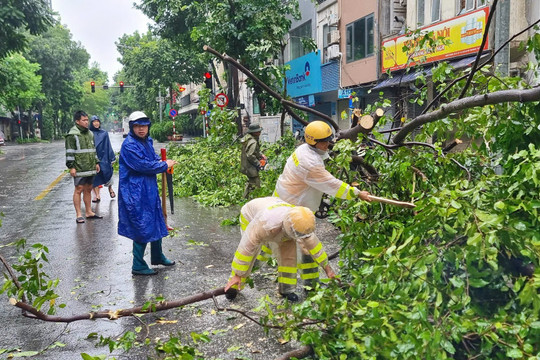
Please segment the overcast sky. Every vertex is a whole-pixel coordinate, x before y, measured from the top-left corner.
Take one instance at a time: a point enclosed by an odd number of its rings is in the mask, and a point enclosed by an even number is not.
[[[143,13],[133,7],[134,0],[52,0],[53,11],[60,13],[61,23],[67,26],[71,32],[75,41],[79,41],[91,56],[90,63],[98,61],[100,69],[107,72],[109,77],[109,85],[112,85],[113,75],[122,68],[117,59],[120,55],[116,50],[115,42],[124,34],[131,34],[136,31],[145,32],[150,21]]]

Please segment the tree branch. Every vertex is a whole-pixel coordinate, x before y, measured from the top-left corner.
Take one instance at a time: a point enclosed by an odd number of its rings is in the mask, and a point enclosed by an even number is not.
[[[498,53],[509,43],[517,37],[526,32],[535,26],[540,23],[540,19],[539,19],[526,28],[515,34],[511,37],[504,43],[485,61],[474,71],[476,72],[491,62]],[[442,96],[451,88],[458,82],[470,75],[466,74],[455,79],[444,89],[439,93],[434,98],[426,107],[421,113],[421,115],[425,114],[435,103]]]
[[[448,115],[463,110],[487,105],[511,102],[528,102],[540,100],[540,87],[536,87],[531,89],[522,89],[502,90],[488,94],[478,95],[456,100],[447,104],[442,105],[438,110],[425,114],[419,116],[404,125],[400,131],[393,137],[392,141],[395,145],[402,143],[406,136],[421,125],[439,120],[444,118]]]
[[[23,289],[22,288],[16,276],[13,271],[12,267],[10,265],[0,253],[0,261],[1,261],[8,272],[10,277],[17,288],[19,290]],[[25,295],[23,291],[22,300],[23,302],[27,302]]]
[[[369,134],[376,125],[380,119],[384,115],[384,111],[380,108],[377,108],[373,114],[367,115],[362,116],[359,120],[356,126],[350,128],[346,130],[342,130],[337,134],[336,141],[343,139],[349,139],[355,141],[358,137],[358,133]]]
[[[488,37],[490,25],[495,12],[497,6],[498,0],[494,0],[491,6],[489,15],[486,24],[483,37],[482,42],[478,51],[477,56],[471,70],[470,74],[464,87],[458,99],[462,99],[471,83],[475,72],[478,66],[479,61],[482,54],[482,51],[486,43]]]
[[[27,314],[24,316],[48,322],[61,322],[68,323],[81,320],[90,320],[104,318],[104,319],[115,320],[122,317],[131,316],[135,314],[142,314],[166,310],[183,306],[208,299],[225,294],[224,288],[219,288],[206,292],[200,293],[177,300],[171,301],[166,301],[151,305],[147,308],[140,306],[126,309],[110,310],[106,310],[75,315],[67,317],[48,315],[38,310],[27,303],[18,301],[13,298],[9,299],[11,304],[26,311],[32,315]]]
[[[270,95],[282,103],[284,107],[291,116],[305,126],[308,123],[295,113],[291,108],[294,108],[311,113],[327,121],[335,128],[336,132],[339,130],[339,127],[333,119],[325,114],[317,111],[308,107],[303,106],[287,100],[283,98],[280,94],[273,90],[258,78],[250,71],[236,60],[225,54],[221,54],[206,44],[203,49],[221,59],[222,61],[230,63],[244,73],[248,77],[251,79]]]
[[[289,360],[293,358],[297,358],[300,359],[304,358],[313,354],[313,350],[311,346],[305,345],[307,346],[303,346],[300,348],[286,353],[275,359],[278,360]]]

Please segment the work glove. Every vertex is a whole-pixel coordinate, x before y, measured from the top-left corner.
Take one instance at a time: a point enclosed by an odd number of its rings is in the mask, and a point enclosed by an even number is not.
[[[353,191],[356,196],[362,200],[369,202],[371,202],[371,200],[369,197],[370,193],[366,191],[362,191],[358,189],[355,187],[353,187]]]

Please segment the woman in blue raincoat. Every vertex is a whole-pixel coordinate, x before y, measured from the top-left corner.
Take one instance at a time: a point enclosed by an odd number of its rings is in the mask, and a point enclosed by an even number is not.
[[[158,273],[149,267],[143,258],[147,243],[151,243],[151,265],[157,265],[171,266],[176,263],[166,258],[162,250],[162,237],[167,236],[168,232],[163,213],[157,183],[156,175],[165,171],[176,164],[176,161],[170,160],[162,161],[153,149],[153,140],[148,136],[151,123],[149,118],[142,111],[135,111],[129,117],[129,124],[130,130],[121,147],[119,163],[119,182],[118,197],[119,213],[118,234],[133,240],[133,256],[132,275],[153,275]]]
[[[100,171],[94,178],[93,185],[93,189],[95,196],[92,202],[100,202],[100,185],[108,186],[110,197],[114,199],[116,195],[112,187],[113,164],[116,159],[114,151],[113,151],[109,136],[107,131],[101,129],[101,122],[98,116],[94,115],[91,118],[89,130],[93,132],[96,152],[100,160]]]

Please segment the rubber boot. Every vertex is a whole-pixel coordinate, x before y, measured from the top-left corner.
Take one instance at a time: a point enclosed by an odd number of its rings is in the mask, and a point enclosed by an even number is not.
[[[156,271],[148,267],[148,266],[144,259],[144,255],[147,243],[140,243],[133,241],[133,256],[132,275],[154,275],[158,273]]]
[[[162,239],[159,240],[151,242],[151,264],[154,265],[159,265],[170,266],[175,265],[175,261],[172,261],[165,257],[162,250]]]
[[[293,292],[293,293],[282,294],[280,293],[281,296],[286,299],[290,302],[298,302],[299,300],[299,298],[297,294]]]

